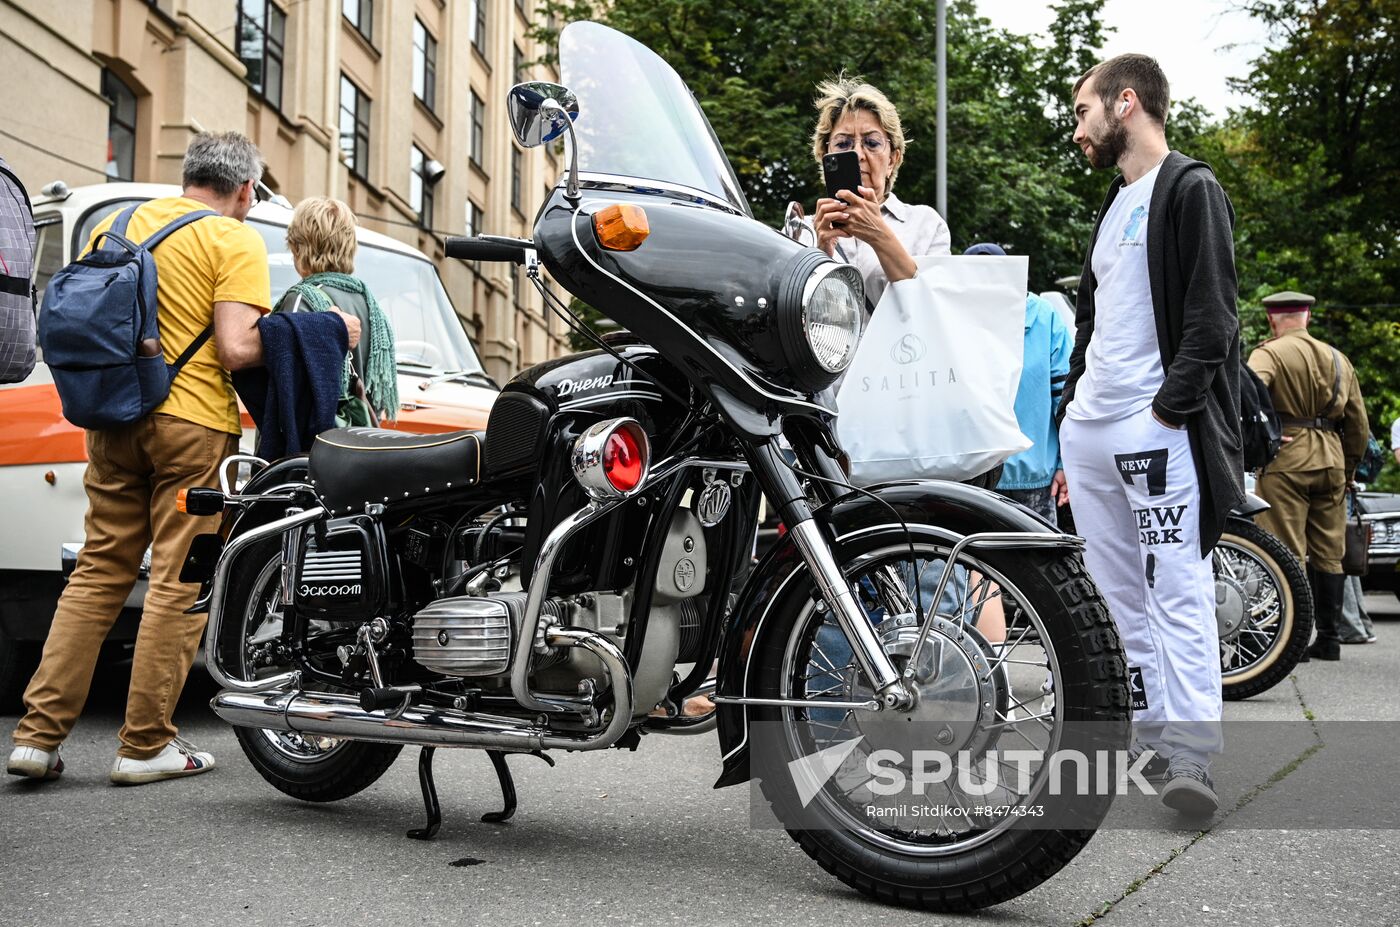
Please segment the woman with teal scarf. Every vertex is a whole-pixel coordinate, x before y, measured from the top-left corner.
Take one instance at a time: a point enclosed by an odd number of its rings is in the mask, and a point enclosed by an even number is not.
[[[325,311],[335,308],[359,318],[363,331],[358,345],[347,354],[337,423],[344,425],[377,425],[380,419],[394,419],[399,405],[393,331],[387,319],[363,281],[353,275],[356,250],[355,219],[348,205],[337,199],[312,196],[297,204],[287,230],[287,240],[297,273],[303,278],[282,295],[273,311]]]

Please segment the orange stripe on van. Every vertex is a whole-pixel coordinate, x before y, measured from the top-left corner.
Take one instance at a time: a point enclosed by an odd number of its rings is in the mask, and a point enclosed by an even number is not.
[[[448,406],[423,406],[412,409],[400,409],[396,421],[385,421],[381,423],[382,427],[406,432],[428,434],[466,430],[485,430],[489,410],[470,410]]]
[[[0,466],[52,463],[80,463],[86,461],[84,430],[63,419],[60,400],[55,387],[50,383],[31,386],[19,386],[0,390]]]
[[[0,466],[86,462],[85,432],[63,418],[60,399],[52,383],[0,388]],[[489,410],[426,405],[399,411],[397,421],[383,423],[383,427],[406,432],[428,434],[465,430],[485,430]],[[240,402],[240,419],[250,437],[255,424]]]

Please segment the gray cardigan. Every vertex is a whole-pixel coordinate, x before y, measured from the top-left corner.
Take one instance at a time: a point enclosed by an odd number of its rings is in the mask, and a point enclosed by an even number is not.
[[[1174,151],[1167,155],[1155,183],[1149,211],[1147,254],[1150,286],[1165,380],[1151,406],[1169,424],[1186,426],[1202,496],[1200,527],[1202,557],[1209,553],[1218,541],[1229,513],[1244,500],[1239,411],[1240,348],[1233,238],[1234,210],[1209,166]],[[1078,287],[1075,344],[1057,421],[1061,421],[1085,367],[1085,355],[1094,330],[1094,280],[1091,257],[1103,218],[1125,180],[1120,174],[1112,183],[1097,219]]]

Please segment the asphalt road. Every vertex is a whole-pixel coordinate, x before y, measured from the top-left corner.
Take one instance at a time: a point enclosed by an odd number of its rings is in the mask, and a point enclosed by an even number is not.
[[[1046,884],[997,908],[967,916],[925,915],[872,903],[824,873],[781,831],[750,827],[748,787],[712,791],[719,766],[715,737],[646,737],[640,751],[561,756],[555,770],[528,758],[512,759],[522,806],[512,822],[494,827],[477,820],[499,801],[488,761],[479,753],[439,750],[437,766],[445,823],[435,842],[406,840],[404,830],[422,821],[413,751],[405,751],[387,775],[362,794],[334,805],[301,804],[271,789],[245,761],[231,733],[205,707],[213,687],[201,671],[193,676],[177,715],[183,734],[216,754],[219,766],[207,775],[123,790],[107,784],[125,692],[121,669],[99,676],[85,714],[64,749],[68,771],[59,782],[43,785],[11,780],[0,784],[0,923],[8,925],[322,925],[707,924],[994,923],[1042,925],[1345,925],[1400,924],[1400,833],[1391,801],[1370,821],[1354,808],[1337,814],[1326,829],[1292,827],[1299,812],[1324,796],[1375,800],[1360,784],[1391,779],[1400,757],[1400,611],[1393,598],[1371,596],[1380,643],[1344,648],[1343,662],[1302,664],[1293,679],[1248,702],[1226,704],[1227,722],[1275,724],[1287,735],[1226,754],[1215,770],[1225,810],[1209,830],[1113,829],[1101,831],[1075,861]]]

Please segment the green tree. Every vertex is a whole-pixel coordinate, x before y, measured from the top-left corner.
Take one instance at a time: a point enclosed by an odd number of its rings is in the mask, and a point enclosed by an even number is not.
[[[820,172],[811,151],[814,87],[819,80],[842,71],[861,75],[886,92],[900,109],[909,144],[898,187],[902,200],[934,203],[936,100],[934,5],[926,0],[741,0],[719,4],[697,0],[618,0],[605,4],[580,0],[547,5],[556,22],[598,17],[646,45],[670,63],[696,94],[733,164],[758,219],[776,226],[789,200],[801,200],[809,211],[822,190]],[[1091,177],[1071,141],[1072,123],[1065,121],[1069,83],[1095,59],[1104,34],[1096,19],[1103,0],[1065,0],[1058,7],[1052,48],[1040,49],[1027,38],[992,28],[971,0],[955,0],[949,6],[949,220],[956,248],[981,240],[995,240],[1032,257],[1032,289],[1048,289],[1056,277],[1078,271],[1088,231],[1107,178]],[[548,44],[557,34],[544,26],[536,34]],[[1095,190],[1092,205],[1082,203],[1088,188]]]
[[[1237,257],[1246,348],[1268,336],[1267,324],[1258,300],[1272,291],[1295,288],[1318,296],[1313,331],[1343,351],[1355,363],[1375,433],[1400,415],[1400,392],[1392,372],[1400,368],[1400,161],[1400,101],[1395,92],[1400,63],[1395,41],[1400,0],[1251,0],[1241,6],[1268,26],[1274,45],[1254,60],[1252,72],[1234,85],[1253,99],[1233,114],[1208,142],[1220,153],[1213,162],[1237,209]],[[1400,476],[1391,465],[1384,482],[1400,489]]]

